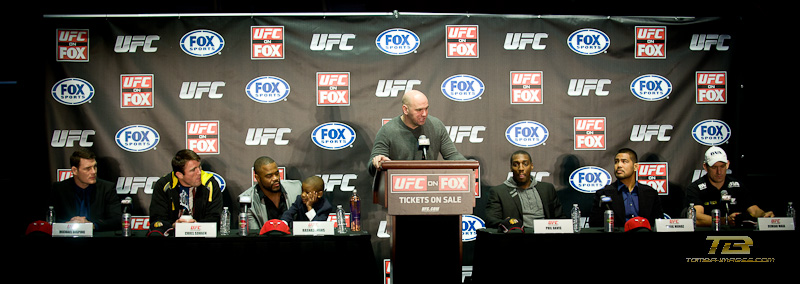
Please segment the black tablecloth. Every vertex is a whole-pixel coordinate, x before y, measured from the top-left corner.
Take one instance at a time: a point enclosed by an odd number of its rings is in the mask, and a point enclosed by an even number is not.
[[[693,232],[620,232],[604,233],[601,228],[586,228],[577,234],[535,234],[530,231],[523,233],[501,233],[493,229],[482,229],[477,232],[471,281],[475,283],[494,283],[500,280],[544,280],[543,276],[549,275],[589,281],[607,279],[652,280],[681,279],[697,273],[708,276],[721,275],[755,277],[775,268],[794,266],[799,253],[796,243],[798,239],[798,231],[756,231],[748,229],[729,229],[717,232],[706,228],[699,228]],[[742,251],[737,244],[743,244],[747,240],[752,241],[752,245],[748,245],[749,251]],[[713,240],[720,240],[716,248],[712,248]],[[728,254],[723,253],[723,248],[728,248]],[[633,278],[641,276],[648,278]]]
[[[93,237],[82,238],[27,236],[8,244],[15,247],[9,259],[20,272],[46,279],[54,279],[64,271],[85,271],[88,280],[101,275],[122,279],[142,277],[156,281],[182,278],[177,271],[187,271],[183,274],[211,281],[220,277],[238,277],[249,282],[264,278],[289,282],[295,279],[305,283],[315,283],[314,279],[336,279],[337,275],[344,275],[355,283],[376,283],[382,280],[380,263],[376,261],[369,234],[365,232],[351,232],[346,234],[329,236],[262,236],[254,232],[246,237],[240,237],[234,229],[229,236],[219,236],[215,238],[159,237],[146,237],[144,231],[137,231],[130,237],[121,237],[119,232],[96,232]]]

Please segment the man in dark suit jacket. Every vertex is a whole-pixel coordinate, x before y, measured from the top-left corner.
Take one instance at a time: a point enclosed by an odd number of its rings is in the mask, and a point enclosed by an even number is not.
[[[617,181],[606,186],[595,193],[595,199],[591,215],[589,221],[591,227],[600,227],[604,226],[603,212],[607,209],[607,205],[601,202],[602,195],[612,198],[610,206],[614,213],[615,227],[623,227],[626,221],[634,217],[639,216],[648,219],[651,225],[655,225],[655,219],[664,217],[660,199],[656,190],[647,185],[639,183],[636,179],[636,171],[638,168],[638,158],[636,154],[633,150],[626,148],[622,148],[616,155],[614,161],[615,176],[617,177]]]
[[[512,154],[510,161],[512,176],[502,184],[491,188],[486,209],[486,227],[495,228],[507,218],[513,218],[523,222],[523,226],[533,227],[533,219],[561,219],[566,218],[562,211],[561,204],[553,185],[549,183],[537,181],[530,176],[533,168],[530,154],[521,150]]]
[[[108,231],[121,229],[121,205],[113,183],[97,178],[97,164],[94,153],[88,150],[82,149],[74,152],[70,158],[71,169],[74,177],[53,184],[50,199],[50,203],[54,208],[57,223],[93,223],[95,231]]]

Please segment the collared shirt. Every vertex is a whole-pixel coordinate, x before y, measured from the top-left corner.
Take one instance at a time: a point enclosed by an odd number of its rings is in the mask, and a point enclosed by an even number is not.
[[[94,189],[94,185],[92,184],[83,189],[76,185],[74,186],[75,190],[75,197],[77,213],[77,216],[89,217],[90,211],[90,203],[91,205]]]
[[[286,194],[282,184],[280,190],[281,194],[280,196],[280,200],[277,207],[266,195],[258,184],[256,190],[256,191],[262,204],[266,205],[265,206],[266,212],[269,219],[276,219],[280,218],[287,209],[286,198]]]
[[[639,216],[639,204],[638,187],[638,183],[635,184],[633,190],[628,190],[626,185],[620,182],[617,187],[623,197],[623,202],[625,209],[625,219],[626,221],[634,217]]]
[[[517,189],[522,207],[523,225],[532,227],[535,219],[544,219],[544,212],[542,202],[540,197],[538,191],[535,186],[536,183],[531,183],[530,187],[523,189],[518,187]]]

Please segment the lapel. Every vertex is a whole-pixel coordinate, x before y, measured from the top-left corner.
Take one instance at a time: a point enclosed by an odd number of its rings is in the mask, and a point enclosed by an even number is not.
[[[511,187],[507,192],[509,195],[509,199],[510,197],[516,207],[516,212],[522,212],[522,208],[518,190],[516,187]]]

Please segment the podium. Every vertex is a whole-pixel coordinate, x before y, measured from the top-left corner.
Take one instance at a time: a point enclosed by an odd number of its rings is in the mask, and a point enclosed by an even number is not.
[[[381,164],[382,170],[376,173],[373,188],[373,202],[388,208],[387,227],[391,237],[391,265],[390,270],[391,280],[399,283],[461,283],[462,249],[462,236],[461,214],[471,214],[475,205],[476,180],[479,167],[479,162],[466,160],[454,161],[386,161]]]

